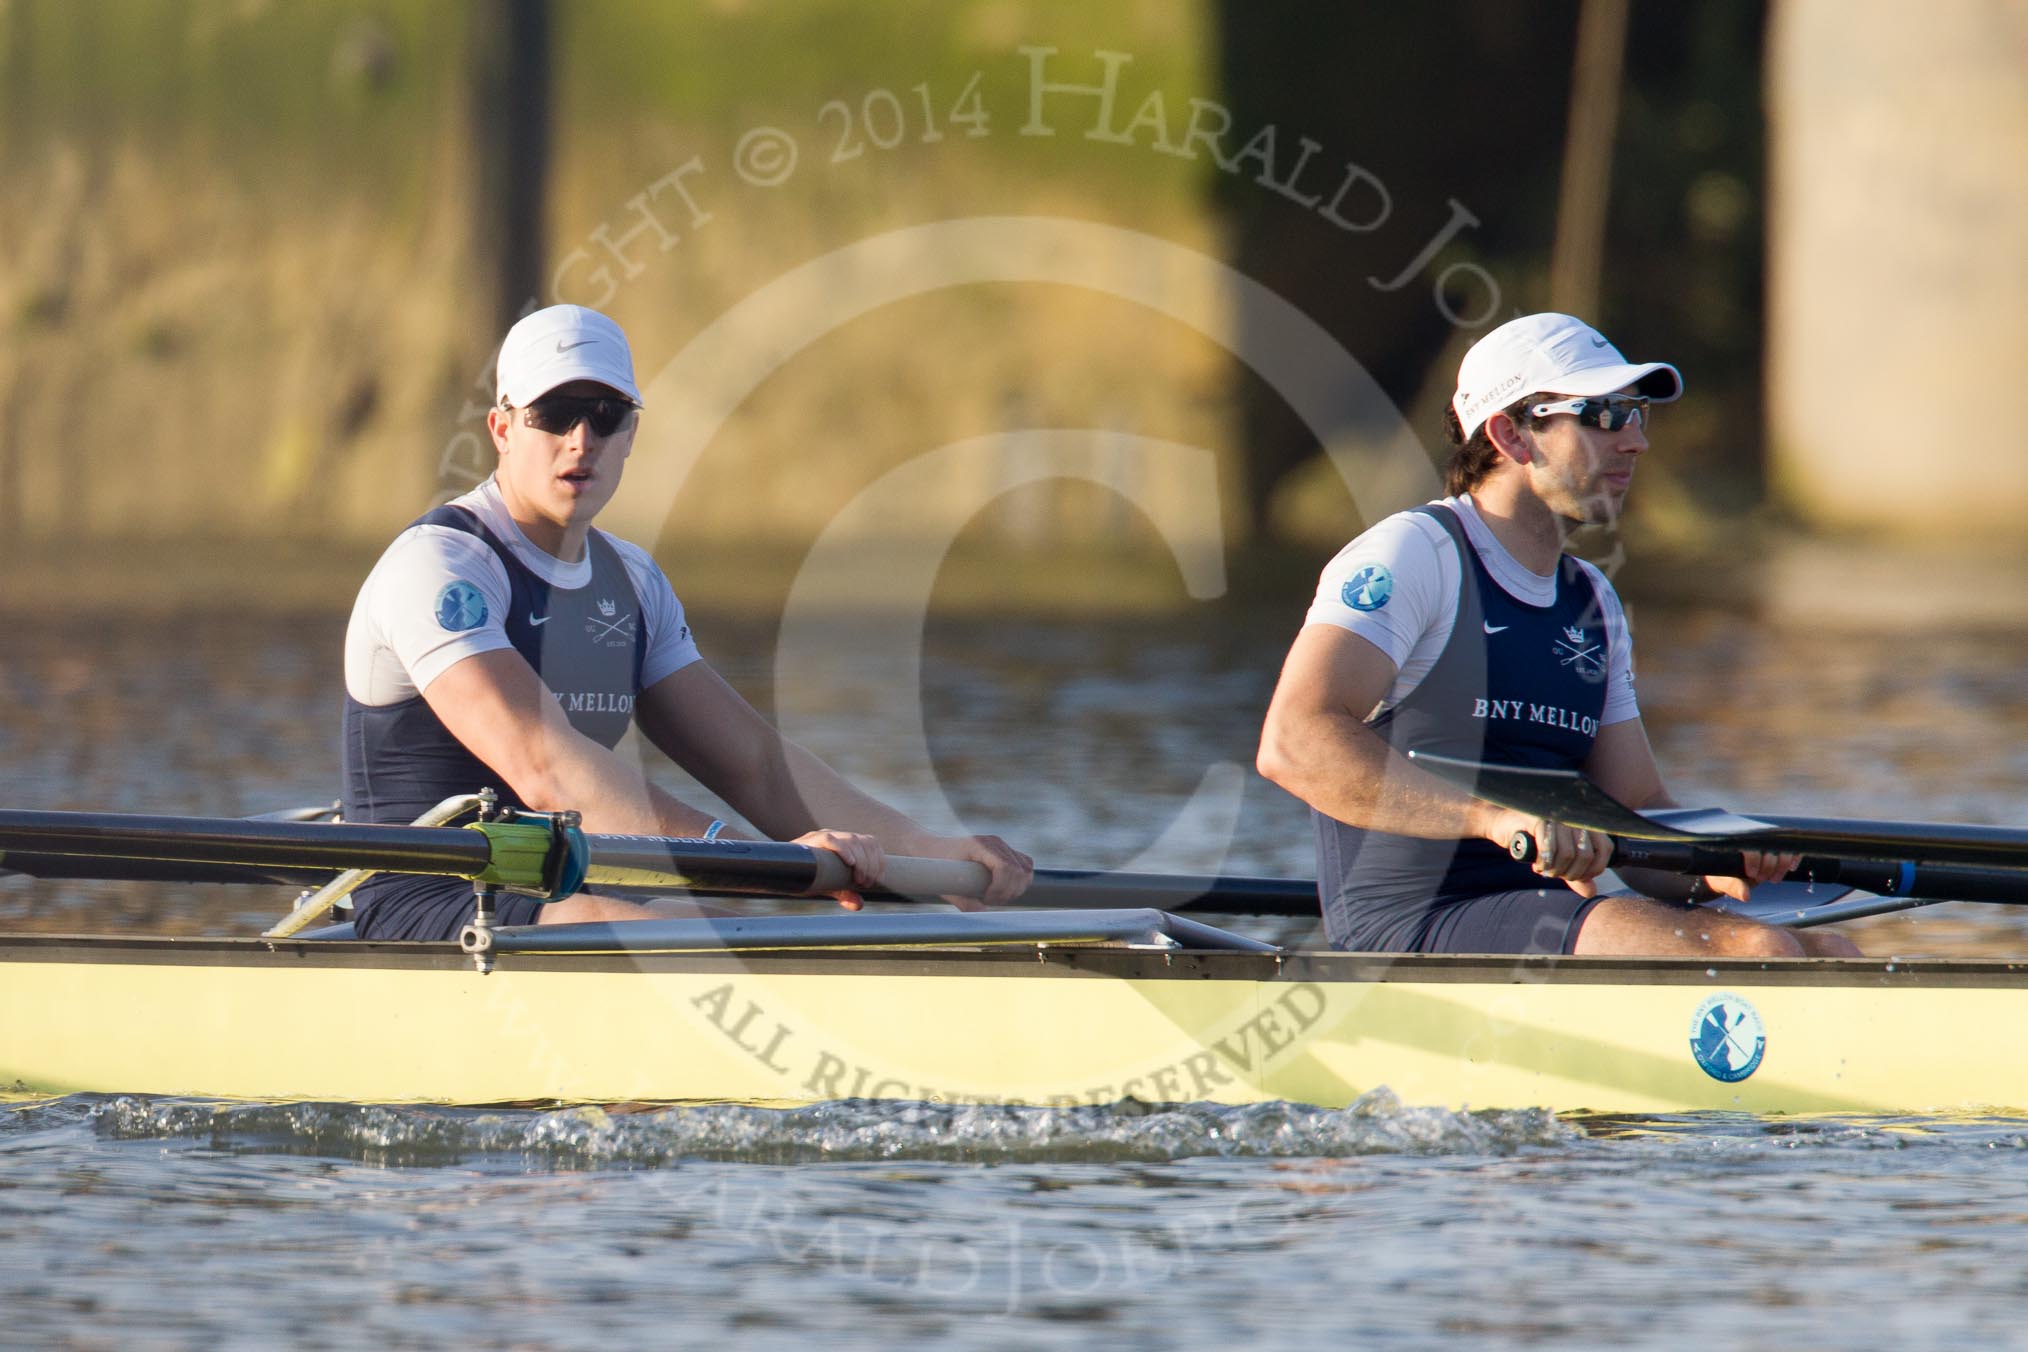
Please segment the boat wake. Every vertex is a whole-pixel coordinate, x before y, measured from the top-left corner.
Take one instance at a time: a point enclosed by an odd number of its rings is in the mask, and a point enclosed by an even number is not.
[[[1383,1087],[1340,1111],[1280,1102],[1233,1107],[1203,1103],[1154,1105],[1128,1100],[1105,1106],[1026,1107],[847,1100],[793,1108],[716,1105],[645,1108],[476,1109],[328,1104],[224,1104],[138,1097],[72,1098],[17,1111],[24,1116],[61,1112],[75,1122],[81,1103],[92,1130],[103,1140],[177,1140],[224,1152],[297,1154],[423,1166],[491,1160],[585,1169],[657,1167],[692,1160],[788,1163],[883,1161],[1016,1162],[1160,1162],[1203,1156],[1299,1159],[1373,1155],[1496,1156],[1577,1142],[1583,1134],[1544,1109],[1460,1112],[1404,1105]]]

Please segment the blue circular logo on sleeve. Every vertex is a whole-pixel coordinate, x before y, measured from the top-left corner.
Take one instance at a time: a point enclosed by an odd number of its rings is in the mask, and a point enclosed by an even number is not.
[[[464,580],[457,580],[445,585],[436,599],[435,614],[439,626],[448,631],[456,632],[474,629],[487,621],[488,609],[484,596],[474,585]]]
[[[1383,565],[1374,564],[1363,567],[1346,582],[1341,590],[1341,598],[1348,607],[1364,612],[1371,612],[1384,606],[1392,595],[1393,583],[1391,571]]]
[[[1766,1044],[1766,1029],[1755,1007],[1742,997],[1724,992],[1704,999],[1693,1016],[1689,1041],[1695,1061],[1709,1076],[1722,1082],[1735,1083],[1750,1077],[1763,1061]]]

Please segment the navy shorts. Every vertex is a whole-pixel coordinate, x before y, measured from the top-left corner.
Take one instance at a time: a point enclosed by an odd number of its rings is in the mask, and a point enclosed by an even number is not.
[[[1564,886],[1503,892],[1440,902],[1432,909],[1377,941],[1357,945],[1365,951],[1494,954],[1568,954],[1573,952],[1584,919],[1600,898],[1587,898]]]
[[[402,940],[455,941],[477,911],[472,883],[459,878],[405,877],[362,888],[355,896],[355,934],[362,940]],[[505,926],[537,924],[543,903],[525,895],[502,892],[494,896],[495,924]]]

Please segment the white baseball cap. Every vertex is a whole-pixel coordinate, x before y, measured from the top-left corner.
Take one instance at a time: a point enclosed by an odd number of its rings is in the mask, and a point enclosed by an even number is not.
[[[1672,402],[1682,395],[1681,373],[1667,363],[1633,364],[1591,326],[1569,315],[1547,312],[1517,318],[1488,333],[1469,349],[1462,360],[1452,406],[1468,439],[1489,416],[1530,392],[1540,392],[1582,397],[1607,394],[1631,385],[1656,402]]]
[[[638,405],[642,400],[635,383],[629,345],[619,325],[606,315],[580,306],[564,304],[530,312],[511,327],[502,344],[496,366],[496,398],[503,404],[522,408],[558,386],[577,380],[595,381],[618,391]]]

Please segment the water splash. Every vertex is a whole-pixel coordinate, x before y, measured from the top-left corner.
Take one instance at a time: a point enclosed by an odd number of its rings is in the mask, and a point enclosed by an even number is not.
[[[690,1160],[790,1163],[917,1160],[955,1162],[1162,1162],[1194,1157],[1321,1158],[1368,1155],[1496,1156],[1577,1142],[1583,1134],[1543,1109],[1466,1112],[1407,1106],[1383,1087],[1339,1111],[1278,1102],[1233,1107],[1209,1104],[1153,1105],[1128,1100],[1108,1106],[1030,1107],[848,1100],[796,1108],[708,1105],[626,1111],[587,1106],[542,1110],[327,1104],[222,1104],[125,1096],[92,1101],[90,1126],[102,1140],[182,1139],[223,1152],[302,1154],[421,1166],[516,1158],[564,1168],[654,1167]]]
[[[1669,1146],[1694,1145],[1702,1155],[1753,1155],[1776,1151],[1894,1151],[1941,1148],[2028,1152],[2028,1120],[2011,1113],[1968,1110],[1930,1115],[1875,1115],[1834,1113],[1782,1116],[1719,1112],[1650,1115],[1578,1114],[1565,1119],[1567,1125],[1594,1139],[1621,1142],[1646,1142]]]

